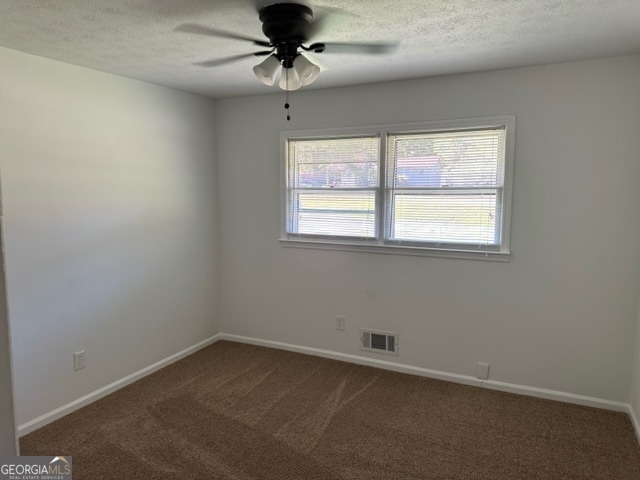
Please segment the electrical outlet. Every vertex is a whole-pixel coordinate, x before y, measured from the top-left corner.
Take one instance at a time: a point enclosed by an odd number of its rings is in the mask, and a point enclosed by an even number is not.
[[[477,367],[477,371],[476,375],[478,379],[484,380],[488,380],[489,376],[489,369],[490,365],[487,363],[478,362]]]
[[[336,330],[339,330],[344,331],[345,329],[345,317],[342,315],[336,315],[335,326]]]
[[[74,361],[74,371],[77,371],[85,368],[86,364],[86,353],[85,350],[74,353],[73,357]]]

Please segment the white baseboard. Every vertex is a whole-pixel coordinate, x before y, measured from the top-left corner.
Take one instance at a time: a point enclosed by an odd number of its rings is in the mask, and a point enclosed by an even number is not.
[[[382,360],[321,349],[267,340],[222,333],[219,339],[262,346],[317,356],[404,373],[469,385],[507,392],[587,406],[628,413],[631,409],[629,404],[591,397],[521,385],[489,380],[481,380],[471,376],[456,374]],[[637,421],[635,422],[637,432],[638,430]]]
[[[129,375],[125,377],[75,400],[56,409],[18,426],[18,436],[23,436],[74,411],[114,392],[134,382],[206,347],[222,339],[219,333],[196,344]]]

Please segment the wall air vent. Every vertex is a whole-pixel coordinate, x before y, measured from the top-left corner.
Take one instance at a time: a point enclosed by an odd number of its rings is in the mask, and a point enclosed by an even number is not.
[[[366,329],[360,329],[360,348],[361,350],[391,355],[398,355],[398,333],[378,331]]]

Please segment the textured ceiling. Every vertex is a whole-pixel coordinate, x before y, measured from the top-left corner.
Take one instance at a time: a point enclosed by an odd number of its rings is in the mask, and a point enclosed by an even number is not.
[[[326,68],[311,88],[370,83],[398,79],[530,65],[640,52],[640,0],[412,0],[390,1],[366,0],[320,0],[306,3],[314,8],[341,12],[314,41],[337,42],[399,41],[399,48],[390,55],[362,56],[324,53],[315,56]],[[253,51],[257,48],[250,43],[232,39],[216,38],[174,31],[181,23],[195,23],[263,39],[256,4],[275,3],[252,0],[0,0],[0,46],[65,62],[218,98],[274,91],[278,87],[266,87],[253,76],[251,69],[261,59],[249,58],[223,66],[204,68],[193,63]]]

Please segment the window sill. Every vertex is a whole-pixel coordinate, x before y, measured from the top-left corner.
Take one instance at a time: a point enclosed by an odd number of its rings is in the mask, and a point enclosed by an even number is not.
[[[301,248],[340,251],[365,252],[370,253],[433,257],[501,262],[508,262],[510,259],[510,252],[443,249],[409,246],[387,245],[341,242],[332,241],[328,242],[317,240],[306,240],[280,238],[280,246],[290,248]]]

